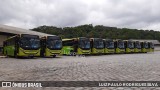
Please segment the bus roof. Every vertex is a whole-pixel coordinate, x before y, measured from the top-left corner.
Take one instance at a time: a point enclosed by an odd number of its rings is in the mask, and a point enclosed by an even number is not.
[[[20,35],[31,35],[33,34],[20,34],[12,36],[8,38],[7,37],[7,41],[9,39],[11,39]],[[40,36],[38,35],[33,35],[35,36]]]
[[[113,41],[113,39],[102,39],[105,41]]]
[[[67,41],[72,40],[74,39],[62,39],[62,41]]]
[[[104,40],[102,38],[89,38],[92,39],[101,39]]]
[[[6,39],[6,40],[11,39],[19,35],[14,35],[16,36],[12,36]]]

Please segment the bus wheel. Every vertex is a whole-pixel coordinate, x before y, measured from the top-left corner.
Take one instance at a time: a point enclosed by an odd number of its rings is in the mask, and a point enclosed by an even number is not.
[[[53,55],[53,58],[57,57],[55,56],[57,55]]]
[[[71,56],[76,56],[77,55],[76,52],[75,52],[71,50],[70,53]]]
[[[35,57],[33,56],[28,57],[31,58],[31,59]]]

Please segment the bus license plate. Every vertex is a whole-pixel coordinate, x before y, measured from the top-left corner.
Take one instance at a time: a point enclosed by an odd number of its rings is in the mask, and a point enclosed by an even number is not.
[[[33,55],[28,55],[31,56],[35,56]]]

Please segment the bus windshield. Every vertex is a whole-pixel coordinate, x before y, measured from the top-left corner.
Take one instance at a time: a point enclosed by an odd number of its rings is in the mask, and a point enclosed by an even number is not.
[[[47,47],[51,49],[61,49],[62,47],[62,40],[59,38],[54,38],[48,37],[47,42]]]
[[[135,48],[136,48],[140,49],[141,47],[140,43],[138,42],[135,43]]]
[[[124,49],[124,42],[120,41],[119,43],[118,41],[118,46],[119,48]]]
[[[134,43],[132,42],[128,42],[128,48],[134,48]]]
[[[148,48],[148,44],[145,42],[144,44],[144,48]]]
[[[114,42],[112,41],[107,41],[106,44],[106,48],[111,48],[109,49],[114,48]]]
[[[80,38],[79,45],[80,43],[80,48],[85,49],[90,49],[90,43],[89,39],[83,39],[81,40]]]
[[[98,40],[100,39],[94,41],[94,47],[97,48],[101,48],[99,49],[104,48],[104,45],[103,40]]]
[[[40,43],[39,36],[33,35],[22,35],[21,39],[20,40],[20,46],[24,49],[39,49],[40,47]]]

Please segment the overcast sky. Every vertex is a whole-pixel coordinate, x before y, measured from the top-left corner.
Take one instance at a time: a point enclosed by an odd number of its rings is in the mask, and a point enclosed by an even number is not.
[[[160,31],[160,0],[0,0],[0,24],[2,24],[14,26],[26,29],[30,29],[38,26],[45,25],[49,25],[61,27],[70,26],[75,26],[85,24],[101,25],[117,27],[123,27],[141,29],[152,29],[158,31]]]

